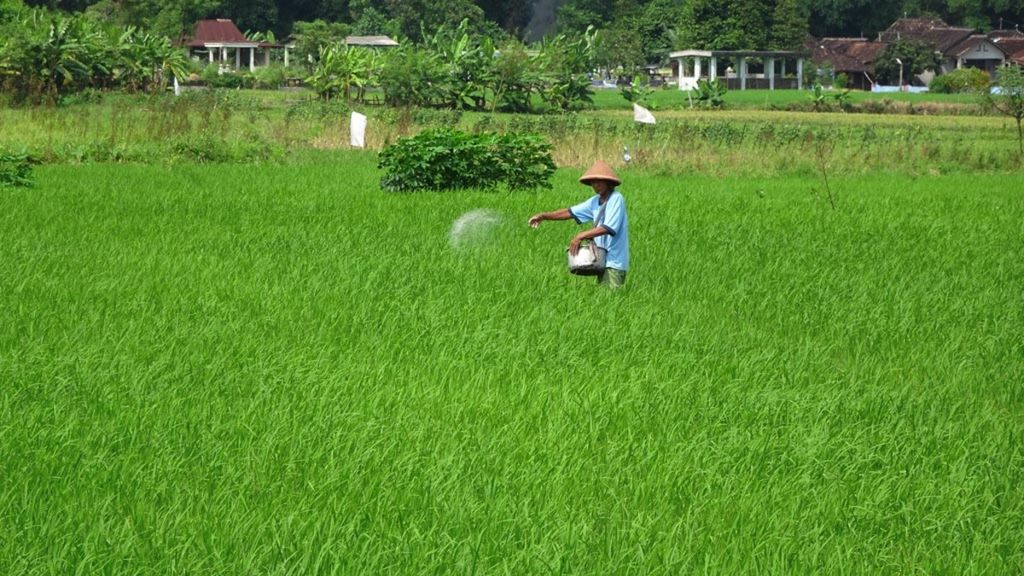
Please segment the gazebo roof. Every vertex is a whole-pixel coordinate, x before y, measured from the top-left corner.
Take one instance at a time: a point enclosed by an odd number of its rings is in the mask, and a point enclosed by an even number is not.
[[[210,20],[203,20],[196,23],[193,35],[186,44],[191,47],[200,47],[210,44],[237,44],[256,47],[259,43],[248,40],[230,19],[212,19]]]
[[[675,51],[670,53],[669,58],[676,58],[699,57],[705,58],[716,57],[742,57],[765,58],[800,58],[808,56],[808,53],[803,51],[793,51],[771,50],[766,51],[754,50],[703,50],[687,49],[689,50]]]

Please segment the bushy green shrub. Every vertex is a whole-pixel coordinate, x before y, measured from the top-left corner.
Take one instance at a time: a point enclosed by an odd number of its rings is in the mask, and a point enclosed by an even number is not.
[[[398,192],[411,192],[427,190],[490,189],[503,184],[510,190],[523,189],[549,188],[555,165],[550,153],[550,145],[540,136],[512,133],[499,134],[493,133],[469,134],[449,129],[426,130],[415,137],[404,138],[380,152],[379,167],[385,172],[380,183],[384,190]]]
[[[206,86],[212,88],[238,89],[244,87],[246,82],[242,75],[227,70],[220,72],[218,64],[210,64],[201,72],[201,77]]]
[[[281,87],[285,83],[286,77],[285,69],[280,65],[275,64],[258,69],[254,74],[254,87],[261,89],[276,89]]]
[[[0,186],[17,187],[25,187],[33,185],[32,170],[33,159],[29,155],[22,153],[13,153],[0,150]]]
[[[988,89],[990,79],[987,73],[981,70],[973,68],[963,68],[937,76],[929,83],[929,91],[939,93],[981,93]]]

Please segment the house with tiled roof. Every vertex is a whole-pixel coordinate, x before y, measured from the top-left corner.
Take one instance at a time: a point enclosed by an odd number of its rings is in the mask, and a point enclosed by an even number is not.
[[[217,63],[224,68],[239,70],[246,66],[251,72],[258,67],[270,64],[271,50],[276,48],[284,50],[284,65],[288,67],[288,51],[291,46],[273,43],[253,41],[247,38],[230,19],[210,19],[197,22],[191,37],[187,38],[184,43],[188,49],[190,57],[197,60],[206,60],[210,63]]]
[[[811,60],[819,65],[829,64],[836,74],[845,74],[849,80],[846,87],[863,90],[870,90],[875,81],[873,77],[874,71],[874,62],[877,56],[886,46],[882,43],[869,41],[863,38],[821,38],[808,41],[807,47],[811,54]]]
[[[1012,30],[993,30],[988,35],[998,47],[1004,51],[1008,56],[1008,61],[1020,66],[1024,66],[1024,33],[1017,29]]]
[[[940,69],[920,75],[921,80],[926,86],[935,75],[963,68],[975,68],[983,70],[991,75],[1006,62],[1008,54],[989,36],[975,33],[973,29],[950,26],[941,19],[921,18],[903,18],[895,22],[888,28],[879,34],[878,42],[891,43],[903,40],[913,40],[932,45],[941,58]]]
[[[833,38],[809,39],[807,46],[812,55],[812,61],[820,65],[829,64],[837,74],[844,73],[850,78],[850,88],[869,89],[874,82],[874,61],[890,43],[906,40],[918,41],[931,45],[940,56],[941,61],[940,68],[917,76],[919,82],[927,86],[936,75],[947,73],[960,68],[976,68],[986,71],[991,77],[1001,67],[1010,62],[1024,66],[1024,34],[1017,30],[997,30],[985,35],[975,33],[973,29],[951,26],[939,19],[917,18],[905,18],[896,21],[873,41],[862,38]]]

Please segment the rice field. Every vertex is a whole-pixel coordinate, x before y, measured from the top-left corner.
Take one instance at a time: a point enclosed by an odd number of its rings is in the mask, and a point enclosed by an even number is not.
[[[1024,570],[1024,181],[1019,172],[940,175],[887,173],[836,175],[834,211],[814,174],[736,177],[623,168],[634,263],[624,289],[613,293],[565,272],[565,247],[576,225],[559,221],[528,229],[528,215],[578,202],[586,196],[575,168],[560,169],[549,192],[381,193],[373,153],[329,152],[281,165],[56,164],[36,167],[37,186],[0,192],[0,574],[234,574],[479,573],[543,574],[932,573],[1017,574]],[[473,225],[452,226],[472,210],[485,215]]]

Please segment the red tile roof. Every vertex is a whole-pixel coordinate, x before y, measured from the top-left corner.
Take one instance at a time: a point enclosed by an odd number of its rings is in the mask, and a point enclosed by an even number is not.
[[[1022,32],[1018,29],[1011,30],[1007,29],[997,29],[989,31],[988,36],[991,38],[1024,38],[1024,32]]]
[[[914,40],[921,41],[934,46],[936,51],[947,55],[950,50],[968,38],[974,33],[973,29],[950,27],[940,20],[927,21],[923,20],[914,20],[909,26],[905,20],[899,20],[880,34],[880,41],[887,42],[896,42],[900,40]]]
[[[994,43],[1008,55],[1010,59],[1020,64],[1024,65],[1024,36],[1020,37],[1004,37],[995,39]]]
[[[199,47],[209,43],[253,43],[246,38],[230,19],[216,19],[214,20],[204,20],[197,22],[192,38],[187,43],[188,46]]]
[[[886,43],[872,42],[862,38],[823,38],[814,42],[810,47],[813,61],[818,63],[830,62],[835,72],[872,72],[874,67],[873,63],[879,53],[885,48]]]

